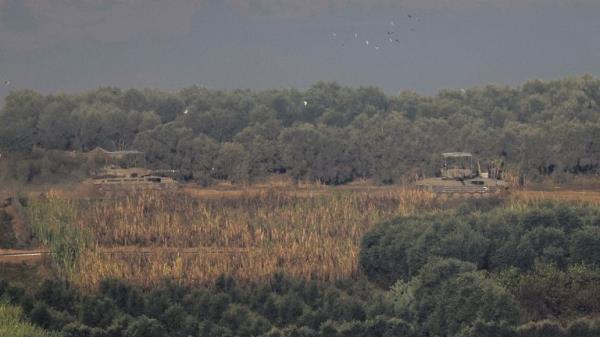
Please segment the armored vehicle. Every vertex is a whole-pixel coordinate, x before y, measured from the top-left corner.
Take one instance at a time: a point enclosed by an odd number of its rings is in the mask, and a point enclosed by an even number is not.
[[[508,190],[508,183],[501,179],[502,171],[501,165],[491,164],[487,166],[487,172],[482,172],[478,162],[475,170],[472,154],[464,152],[442,153],[442,164],[439,177],[426,178],[418,180],[416,185],[419,189],[431,191],[436,193],[457,194],[473,194],[477,195],[482,194],[502,192]]]
[[[86,181],[88,183],[96,187],[101,190],[110,190],[134,188],[143,188],[166,189],[175,188],[180,185],[172,178],[167,175],[174,171],[154,171],[143,168],[128,168],[106,167]]]

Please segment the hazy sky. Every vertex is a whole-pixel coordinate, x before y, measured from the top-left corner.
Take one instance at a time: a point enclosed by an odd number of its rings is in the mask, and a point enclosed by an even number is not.
[[[87,90],[102,85],[114,85],[122,87],[148,87],[175,90],[194,84],[220,88],[270,88],[289,87],[306,88],[318,80],[335,81],[348,85],[376,85],[391,93],[406,89],[430,94],[444,88],[459,88],[485,84],[518,84],[530,78],[552,79],[569,75],[600,74],[600,0],[594,0],[288,0],[0,0],[0,99],[13,89],[30,88],[46,92]],[[11,82],[10,87],[3,84],[7,80]]]

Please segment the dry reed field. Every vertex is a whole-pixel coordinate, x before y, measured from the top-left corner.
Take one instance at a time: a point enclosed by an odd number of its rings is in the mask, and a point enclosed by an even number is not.
[[[223,190],[189,189],[178,191],[141,191],[104,199],[82,199],[60,190],[30,199],[27,209],[29,221],[37,239],[51,250],[57,271],[82,287],[94,287],[104,278],[122,278],[148,288],[168,280],[188,284],[208,284],[221,274],[230,274],[241,282],[264,281],[277,272],[283,272],[290,276],[327,281],[351,278],[358,275],[358,255],[361,238],[375,223],[398,216],[439,209],[452,201],[445,197],[439,198],[430,193],[401,187],[385,187],[331,188],[319,186],[300,188],[251,188]],[[569,201],[600,205],[600,191],[525,191],[512,191],[508,200],[513,206],[544,201]]]
[[[282,189],[250,189],[207,197],[200,192],[180,191],[145,191],[108,199],[87,201],[69,198],[59,193],[49,193],[44,197],[32,199],[28,208],[30,221],[37,236],[52,249],[59,269],[76,284],[85,287],[93,287],[105,278],[114,277],[123,278],[143,286],[157,285],[167,279],[176,280],[184,284],[207,284],[225,272],[242,281],[262,281],[279,271],[292,276],[325,281],[349,278],[357,275],[359,245],[363,235],[373,224],[392,217],[435,208],[435,198],[431,193],[402,188],[343,190],[318,188],[293,191]]]
[[[600,190],[563,190],[541,191],[523,190],[525,191],[515,191],[511,193],[511,199],[516,202],[537,202],[546,200],[551,201],[559,201],[580,202],[598,206],[600,206]]]

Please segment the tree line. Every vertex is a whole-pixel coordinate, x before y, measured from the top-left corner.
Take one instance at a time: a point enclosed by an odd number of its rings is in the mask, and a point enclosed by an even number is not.
[[[86,152],[98,147],[113,150],[133,149],[145,152],[145,165],[158,169],[177,169],[181,179],[205,184],[224,179],[236,182],[254,182],[274,174],[285,173],[295,178],[336,185],[365,177],[380,183],[396,183],[419,174],[432,175],[438,170],[440,152],[469,151],[483,161],[502,160],[509,172],[535,180],[550,176],[559,181],[577,174],[599,174],[600,168],[600,80],[590,76],[550,81],[531,80],[517,87],[491,85],[464,90],[444,90],[433,96],[425,96],[410,91],[388,96],[376,87],[345,87],[335,83],[319,82],[304,91],[289,89],[259,91],[243,90],[223,91],[194,86],[172,93],[155,90],[124,89],[105,87],[86,93],[45,95],[29,90],[15,91],[8,96],[0,113],[0,150],[3,154],[3,178],[26,182],[57,181],[73,175],[83,177],[94,164],[68,155],[69,151]]]

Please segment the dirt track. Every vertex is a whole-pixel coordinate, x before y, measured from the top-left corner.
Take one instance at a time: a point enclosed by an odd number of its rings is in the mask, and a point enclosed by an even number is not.
[[[142,254],[151,254],[159,251],[173,254],[190,255],[213,254],[235,254],[243,252],[247,253],[257,251],[257,249],[251,248],[219,248],[209,247],[183,248],[169,248],[135,247],[118,247],[114,248],[105,248],[100,251],[100,254],[113,255]],[[0,263],[16,263],[40,261],[45,257],[51,255],[50,250],[36,249],[28,250],[6,249],[0,249]]]
[[[20,263],[25,262],[40,261],[45,256],[50,254],[50,252],[46,250],[24,250],[4,249],[0,249],[0,263]]]

